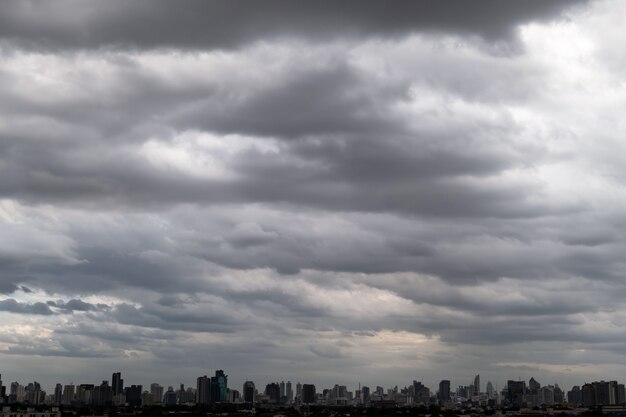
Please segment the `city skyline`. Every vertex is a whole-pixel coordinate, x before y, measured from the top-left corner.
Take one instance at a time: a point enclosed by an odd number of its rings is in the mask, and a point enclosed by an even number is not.
[[[441,379],[435,384],[430,385],[421,379],[414,379],[403,383],[398,381],[394,384],[387,386],[366,381],[358,381],[350,383],[326,382],[328,383],[295,378],[267,378],[256,381],[240,376],[234,376],[226,375],[229,388],[238,389],[243,397],[244,387],[248,382],[254,382],[256,390],[268,384],[277,384],[277,388],[280,388],[281,396],[285,395],[287,391],[283,392],[283,385],[291,384],[293,398],[296,384],[310,384],[323,389],[339,385],[346,386],[349,391],[354,392],[364,386],[369,388],[382,387],[386,391],[395,388],[401,389],[418,383],[429,390],[429,396],[440,396],[441,383],[447,383],[448,393],[456,395],[460,388],[475,390],[475,382],[481,378],[479,373],[466,381],[445,379]],[[44,391],[51,393],[55,391],[54,387],[59,385],[64,386],[69,385],[77,387],[82,384],[98,385],[105,382],[109,384],[113,394],[122,392],[121,389],[116,391],[115,386],[119,387],[120,375],[125,375],[124,371],[114,371],[111,377],[81,381],[66,381],[57,378],[53,383],[46,384],[37,379],[22,381],[18,378],[7,378],[6,374],[0,373],[0,383],[7,387],[11,384],[16,382],[24,386],[34,382],[39,383]],[[140,386],[149,392],[156,383],[162,390],[170,386],[178,389],[181,385],[195,389],[200,387],[200,380],[206,378],[210,387],[213,371],[206,371],[203,376],[190,377],[188,381],[169,381],[153,380],[149,382],[145,381],[136,381],[131,377],[121,378],[122,387],[129,386]],[[508,378],[504,381],[496,381],[486,378],[485,389],[472,392],[485,394],[491,391],[498,394],[507,387],[507,383],[511,381],[528,382],[528,388],[532,389],[533,380],[537,383],[533,376],[526,380],[519,378]],[[557,382],[551,381],[544,382],[543,386],[557,386],[566,392],[577,386],[579,387],[592,381],[591,379],[584,379],[569,387],[562,385]],[[213,394],[210,391],[205,394],[199,394],[201,399],[196,399],[196,401],[208,403]],[[215,371],[215,376],[225,375],[222,369]],[[239,383],[240,379],[245,382]]]
[[[626,373],[626,279],[623,256],[626,251],[626,130],[621,109],[626,106],[625,3],[617,0],[523,0],[430,1],[320,0],[264,0],[254,7],[246,0],[188,0],[184,5],[166,0],[17,0],[0,3],[0,370],[4,376],[45,383],[109,379],[113,369],[124,370],[124,379],[150,384],[164,376],[190,385],[207,370],[224,369],[240,387],[246,380],[300,378],[316,385],[359,383],[388,386],[418,378],[435,390],[442,378],[468,385],[480,369],[480,388],[518,378],[569,387],[586,381],[621,380]]]

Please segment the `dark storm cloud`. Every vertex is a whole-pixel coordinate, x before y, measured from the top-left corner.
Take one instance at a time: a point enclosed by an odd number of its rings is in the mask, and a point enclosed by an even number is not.
[[[54,313],[47,304],[39,302],[33,304],[23,303],[11,298],[0,301],[0,310],[15,313],[23,314],[46,315],[50,315],[54,314]]]
[[[429,30],[481,36],[490,40],[510,39],[515,26],[530,21],[558,17],[563,10],[583,2],[570,0],[557,0],[549,2],[534,0],[524,2],[488,0],[479,2],[429,1],[403,1],[392,6],[378,1],[348,1],[339,3],[327,0],[313,2],[278,0],[266,1],[261,5],[252,5],[244,1],[188,1],[184,7],[164,1],[154,2],[139,1],[130,3],[122,1],[96,2],[65,1],[50,3],[40,3],[24,0],[3,5],[0,11],[0,37],[32,46],[57,48],[62,47],[93,48],[112,45],[139,48],[168,47],[215,48],[228,48],[265,38],[288,37],[301,37],[326,40],[339,36],[381,36],[394,37],[408,32]]]

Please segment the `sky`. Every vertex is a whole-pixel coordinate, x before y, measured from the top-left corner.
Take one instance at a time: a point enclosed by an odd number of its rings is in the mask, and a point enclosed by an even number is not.
[[[403,387],[418,379],[433,388],[444,378],[454,386],[471,384],[475,374],[501,388],[508,379],[530,379],[567,388],[598,379],[626,380],[626,189],[626,124],[626,53],[624,48],[626,4],[617,0],[581,1],[396,1],[284,1],[146,1],[18,1],[0,3],[0,369],[4,382],[98,383],[120,370],[127,383],[194,384],[196,377],[224,368],[234,389],[250,378],[259,385],[280,380],[315,384],[321,388],[338,384]]]

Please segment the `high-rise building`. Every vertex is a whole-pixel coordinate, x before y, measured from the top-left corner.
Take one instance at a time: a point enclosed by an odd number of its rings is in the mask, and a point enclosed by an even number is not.
[[[167,391],[164,394],[162,403],[167,406],[175,406],[177,403],[177,395],[172,386],[169,386]]]
[[[536,394],[541,387],[541,384],[534,379],[534,377],[531,377],[531,378],[529,381],[528,389],[531,394]]]
[[[83,405],[92,405],[92,396],[94,389],[94,384],[80,384],[78,387],[78,391],[76,397],[77,402]]]
[[[581,388],[581,402],[584,407],[593,407],[596,405],[595,400],[596,402],[596,397],[594,388],[594,384],[586,383]]]
[[[57,383],[55,389],[53,404],[56,405],[60,405],[62,402],[63,397],[62,392],[63,394],[63,388],[61,384],[59,383]]]
[[[370,400],[370,389],[368,386],[364,386],[362,387],[361,388],[361,393],[363,404],[365,405],[369,404]]]
[[[214,377],[211,378],[211,397],[210,399],[212,403],[223,403],[228,401],[228,393],[227,380],[228,376],[224,372],[223,370],[217,370]]]
[[[75,392],[75,386],[70,384],[71,385],[65,385],[63,391],[63,398],[62,403],[65,405],[71,405],[74,400]]]
[[[567,400],[569,404],[575,407],[576,407],[582,404],[582,394],[581,390],[579,386],[573,386],[571,390],[567,394]]]
[[[293,401],[293,394],[292,385],[291,381],[287,381],[286,386],[286,397],[287,403],[292,403]]]
[[[565,402],[564,399],[564,393],[557,383],[553,388],[554,400],[554,404],[561,405]]]
[[[537,390],[537,394],[538,398],[537,403],[542,406],[554,406],[554,387],[549,385],[540,388]]]
[[[112,394],[113,396],[124,393],[124,382],[122,378],[121,379],[121,374],[120,372],[116,372],[112,374],[112,385],[111,383],[112,390]]]
[[[211,379],[205,375],[197,378],[196,403],[199,404],[209,404],[211,401]]]
[[[623,384],[617,384],[616,403],[621,405],[626,403],[626,392],[625,385]]]
[[[474,395],[479,395],[481,392],[480,380],[480,376],[478,375],[476,375],[474,379],[474,384],[473,382],[474,390]]]
[[[593,384],[595,395],[595,405],[611,405],[615,404],[615,397],[617,381],[600,381],[598,382],[594,382]]]
[[[108,381],[102,381],[101,385],[94,387],[92,399],[92,405],[102,406],[111,405],[112,403],[112,387],[108,383]]]
[[[508,380],[507,383],[507,399],[509,403],[514,406],[521,407],[525,400],[526,386],[524,381],[520,381]]]
[[[296,387],[296,398],[300,400],[302,399],[302,384],[299,382],[297,382]]]
[[[286,397],[286,386],[284,381],[281,381],[279,385],[280,389],[280,394],[281,400],[284,397]]]
[[[486,391],[488,399],[494,399],[494,389],[492,384],[491,381],[488,381],[486,387]]]
[[[163,401],[163,397],[164,387],[157,383],[152,383],[150,386],[150,392],[152,395],[152,399],[154,403],[160,403]]]
[[[271,383],[266,385],[266,388],[265,393],[269,398],[269,402],[273,404],[278,404],[280,401],[280,387],[278,383]]]
[[[451,401],[449,400],[451,399],[450,392],[450,381],[448,380],[442,380],[439,385],[439,400],[443,402]]]
[[[9,403],[21,402],[21,395],[24,395],[22,394],[24,393],[19,391],[23,391],[23,387],[17,382],[12,382],[10,386],[9,401]]]
[[[255,388],[254,382],[250,381],[246,381],[243,386],[243,400],[245,403],[254,404]]]
[[[132,385],[129,387],[125,388],[126,400],[129,406],[138,407],[142,405],[142,399],[143,389],[142,391],[143,385]]]
[[[304,384],[302,387],[302,402],[305,404],[312,404],[316,403],[316,390],[315,385],[311,384]]]

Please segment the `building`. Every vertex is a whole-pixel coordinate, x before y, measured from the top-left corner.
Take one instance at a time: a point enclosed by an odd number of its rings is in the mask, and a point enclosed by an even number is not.
[[[540,388],[537,391],[537,397],[538,397],[537,401],[539,405],[543,406],[547,406],[549,407],[555,405],[554,396],[554,387],[548,385]]]
[[[169,406],[175,406],[177,403],[177,394],[174,390],[172,386],[169,386],[167,391],[164,393],[162,401],[164,405]]]
[[[61,405],[63,398],[63,388],[61,384],[57,383],[55,387],[55,390],[53,402],[54,405]]]
[[[152,383],[150,386],[150,393],[152,394],[152,398],[154,403],[161,403],[163,399],[164,387],[157,383]]]
[[[495,393],[492,382],[490,381],[488,381],[486,386],[486,390],[487,398],[490,399],[494,399],[494,393]]]
[[[76,402],[81,405],[92,405],[92,399],[94,388],[94,384],[80,384],[78,387],[78,391],[76,397]]]
[[[450,381],[448,380],[442,380],[439,384],[439,393],[438,397],[441,402],[445,402],[450,401],[451,397],[450,392]]]
[[[567,400],[569,404],[575,407],[576,407],[582,404],[582,395],[581,390],[579,386],[573,386],[571,390],[567,393]]]
[[[302,384],[299,382],[297,382],[296,387],[296,399],[302,400]]]
[[[270,403],[273,404],[279,404],[280,400],[280,387],[278,383],[271,383],[266,385],[265,394],[268,398]]]
[[[370,388],[367,386],[362,386],[361,389],[361,396],[363,405],[367,406],[367,405],[370,401]]]
[[[596,397],[594,388],[594,384],[585,383],[581,388],[581,404],[585,407],[593,407],[596,405],[595,400],[596,402]]]
[[[75,386],[73,385],[65,385],[63,389],[63,394],[62,403],[65,405],[71,405],[74,400],[75,396]]]
[[[142,392],[143,385],[132,385],[129,387],[125,388],[126,400],[127,404],[132,407],[138,407],[142,405],[142,396],[143,390]]]
[[[617,384],[616,395],[616,404],[625,404],[626,402],[626,392],[624,384]]]
[[[121,374],[120,372],[116,372],[112,374],[112,392],[113,396],[124,393],[124,382],[122,378],[121,379]]]
[[[245,403],[254,404],[255,388],[254,382],[250,381],[246,381],[243,386],[243,400]]]
[[[480,388],[480,376],[478,375],[476,375],[474,379],[474,384],[473,382],[474,390],[474,395],[479,395],[481,391]]]
[[[507,400],[510,405],[520,407],[525,403],[526,386],[524,381],[507,380]]]
[[[217,370],[214,377],[211,378],[210,389],[210,402],[215,403],[223,403],[228,401],[228,393],[227,380],[228,376],[224,372],[223,370]]]
[[[0,417],[60,417],[61,415],[57,406],[51,409],[46,411],[37,411],[34,407],[25,409],[12,411],[10,406],[3,406],[0,413]]]
[[[287,403],[292,403],[293,401],[293,392],[292,385],[291,381],[287,381],[286,386],[286,399]]]
[[[199,404],[209,404],[211,401],[211,379],[205,375],[197,378],[196,403]]]
[[[598,382],[594,382],[593,385],[595,397],[595,405],[613,405],[617,402],[615,396],[617,388],[617,381],[600,381]]]
[[[315,404],[317,395],[316,394],[316,390],[315,385],[311,384],[303,384],[302,387],[302,403],[307,404]]]

